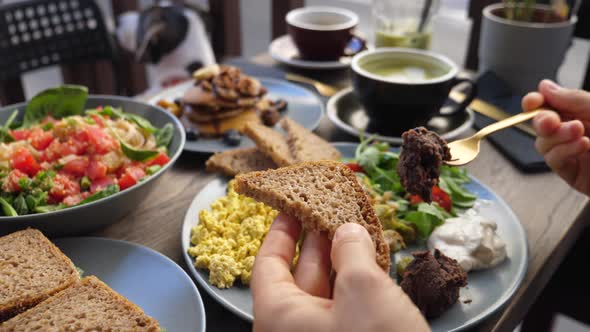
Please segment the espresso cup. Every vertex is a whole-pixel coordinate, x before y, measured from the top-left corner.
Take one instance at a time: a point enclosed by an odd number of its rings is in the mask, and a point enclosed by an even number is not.
[[[307,60],[323,61],[338,60],[342,55],[351,56],[359,52],[365,48],[365,41],[354,35],[353,31],[359,21],[358,16],[353,12],[349,10],[333,7],[313,6],[295,9],[291,11],[286,15],[286,19],[288,32],[299,52],[300,58]],[[354,47],[349,47],[349,45],[354,45]]]
[[[351,62],[351,73],[354,90],[364,108],[369,119],[369,128],[383,134],[398,135],[410,128],[426,125],[433,116],[448,116],[464,109],[470,104],[477,94],[477,88],[476,83],[468,79],[457,77],[459,70],[458,66],[445,56],[433,52],[420,50],[400,48],[379,48],[379,49],[364,51],[354,56]],[[442,107],[448,99],[451,89],[458,85],[464,83],[471,86],[464,100],[450,109],[445,106],[445,112],[441,113]]]

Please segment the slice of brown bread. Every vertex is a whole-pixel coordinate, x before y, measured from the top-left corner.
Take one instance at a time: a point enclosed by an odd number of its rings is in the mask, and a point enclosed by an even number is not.
[[[339,225],[350,222],[357,223],[365,227],[371,236],[375,245],[377,254],[377,262],[385,271],[389,271],[390,265],[390,254],[388,245],[384,240],[381,225],[364,191],[353,172],[347,167],[339,162],[329,161],[304,162],[297,165],[271,170],[241,174],[236,177],[235,188],[238,193],[251,197],[301,221],[305,229],[311,231],[326,231],[331,239]]]
[[[207,160],[206,165],[208,171],[215,172],[219,172],[229,176],[234,176],[238,174],[275,168],[277,167],[272,159],[255,147],[250,148],[243,148],[226,151],[214,154]]]
[[[280,124],[283,129],[287,132],[287,138],[290,150],[296,162],[327,160],[339,160],[341,156],[340,152],[328,142],[302,126],[296,122],[290,119],[285,117]]]
[[[34,229],[28,229],[0,237],[0,322],[5,320],[39,303],[48,297],[64,289],[79,280],[79,274],[71,260],[67,257],[39,231]]]
[[[257,147],[265,154],[271,158],[278,166],[286,166],[294,164],[295,162],[286,139],[281,133],[261,124],[253,122],[249,122],[244,128],[243,132],[256,143]]]
[[[41,331],[126,331],[142,331],[159,332],[160,330],[158,322],[144,313],[140,308],[110,288],[94,276],[90,276],[62,291],[31,309],[3,323],[0,327],[0,332]]]

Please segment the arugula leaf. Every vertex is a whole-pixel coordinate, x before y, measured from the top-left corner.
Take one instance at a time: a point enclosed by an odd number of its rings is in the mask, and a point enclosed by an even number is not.
[[[47,192],[42,191],[35,194],[30,194],[25,197],[25,200],[27,204],[29,211],[35,211],[37,207],[46,204],[48,195]]]
[[[2,208],[2,210],[5,216],[18,216],[18,214],[16,211],[4,198],[0,197],[0,204]]]
[[[136,161],[145,161],[155,157],[159,152],[156,150],[147,150],[137,149],[130,146],[123,141],[121,139],[120,142],[121,148],[124,154],[129,158]]]
[[[162,167],[161,166],[156,164],[157,165],[152,165],[147,167],[145,170],[148,175],[152,175],[159,171]]]
[[[8,143],[12,142],[16,141],[10,132],[10,130],[11,126],[15,119],[18,114],[18,110],[15,110],[10,116],[5,123],[0,129],[0,142]]]
[[[120,190],[119,186],[115,184],[110,185],[104,189],[88,197],[80,202],[79,205],[90,203],[112,195],[119,192]]]
[[[88,88],[78,85],[63,85],[59,87],[48,89],[39,93],[30,100],[25,110],[23,123],[23,127],[27,128],[39,122],[49,115],[58,118],[74,115],[82,115],[88,92]]]
[[[156,140],[156,146],[159,147],[168,147],[172,140],[174,131],[171,123],[167,123],[165,126],[159,129],[154,133]]]

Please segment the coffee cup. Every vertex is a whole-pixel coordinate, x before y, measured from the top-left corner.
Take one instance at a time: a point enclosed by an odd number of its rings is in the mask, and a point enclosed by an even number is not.
[[[361,51],[365,48],[365,41],[354,35],[353,31],[359,21],[358,16],[352,11],[336,7],[314,6],[295,9],[289,12],[286,16],[286,20],[288,32],[299,52],[300,57],[305,60],[324,61],[338,60],[342,56],[351,56]]]
[[[383,134],[398,135],[407,129],[426,125],[433,116],[449,116],[466,108],[473,100],[477,93],[476,83],[466,78],[458,78],[459,67],[445,56],[429,51],[401,48],[380,48],[364,51],[354,56],[351,62],[351,73],[354,90],[364,108],[369,119],[369,128],[376,130]],[[468,84],[470,88],[462,102],[450,108],[442,107],[448,99],[450,90],[460,84]]]

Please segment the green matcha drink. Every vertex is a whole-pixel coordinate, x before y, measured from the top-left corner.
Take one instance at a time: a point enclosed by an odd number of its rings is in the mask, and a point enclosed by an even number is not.
[[[403,34],[380,30],[375,32],[375,47],[403,47],[421,49],[429,49],[431,41],[431,32],[424,32],[420,33],[416,32],[407,32]]]

